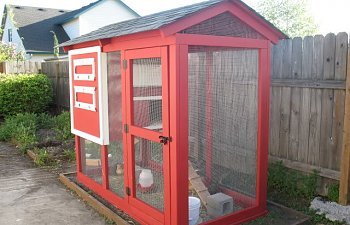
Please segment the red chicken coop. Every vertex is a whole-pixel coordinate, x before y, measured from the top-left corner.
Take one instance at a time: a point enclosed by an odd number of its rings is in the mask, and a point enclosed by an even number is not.
[[[227,225],[240,224],[266,214],[269,123],[270,47],[286,36],[239,0],[212,0],[110,25],[62,44],[69,55],[72,131],[76,138],[77,181],[116,207],[124,211],[142,224],[155,225]]]

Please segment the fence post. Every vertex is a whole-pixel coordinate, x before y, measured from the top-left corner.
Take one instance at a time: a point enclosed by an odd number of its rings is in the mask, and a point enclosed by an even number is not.
[[[350,49],[349,47],[347,57],[347,68],[346,85],[345,108],[344,122],[343,135],[343,140],[342,151],[340,180],[339,199],[339,203],[343,205],[349,204],[350,198],[350,142]]]

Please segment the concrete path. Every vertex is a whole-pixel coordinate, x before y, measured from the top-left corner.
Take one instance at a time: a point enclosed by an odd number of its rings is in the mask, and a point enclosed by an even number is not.
[[[68,191],[58,180],[57,175],[49,172],[44,169],[36,168],[28,157],[20,155],[16,149],[4,143],[0,143],[0,225],[64,225],[77,225],[81,224],[86,225],[99,225],[106,224],[104,219],[92,209],[90,208]]]

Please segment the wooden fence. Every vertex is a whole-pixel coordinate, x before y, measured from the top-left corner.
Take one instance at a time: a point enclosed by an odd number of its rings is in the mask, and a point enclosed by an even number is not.
[[[14,61],[12,62],[4,62],[0,63],[0,73],[10,74],[27,73],[41,73],[41,68],[42,64],[41,62],[23,61]]]
[[[67,109],[70,107],[69,88],[69,74],[68,61],[61,61],[59,62],[43,62],[42,65],[42,72],[48,76],[53,85],[54,103],[59,109]]]
[[[341,162],[344,116],[345,88],[347,70],[348,36],[345,32],[337,35],[329,34],[324,37],[320,35],[313,37],[297,38],[281,41],[278,45],[273,47],[272,54],[272,71],[270,127],[270,155],[272,160],[283,160],[287,166],[305,171],[311,171],[316,168],[323,176],[339,180],[339,174]]]

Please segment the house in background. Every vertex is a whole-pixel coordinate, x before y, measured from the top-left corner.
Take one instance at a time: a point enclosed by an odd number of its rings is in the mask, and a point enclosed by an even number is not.
[[[4,16],[1,25],[3,32],[0,36],[1,40],[6,43],[12,43],[16,45],[19,50],[23,50],[26,54],[27,59],[33,61],[41,61],[45,59],[54,57],[54,38],[57,38],[59,44],[90,32],[104,26],[118,22],[135,18],[140,16],[120,0],[100,0],[73,11],[58,9],[12,5],[5,5],[4,10]],[[61,47],[59,50],[60,55],[65,55]]]

